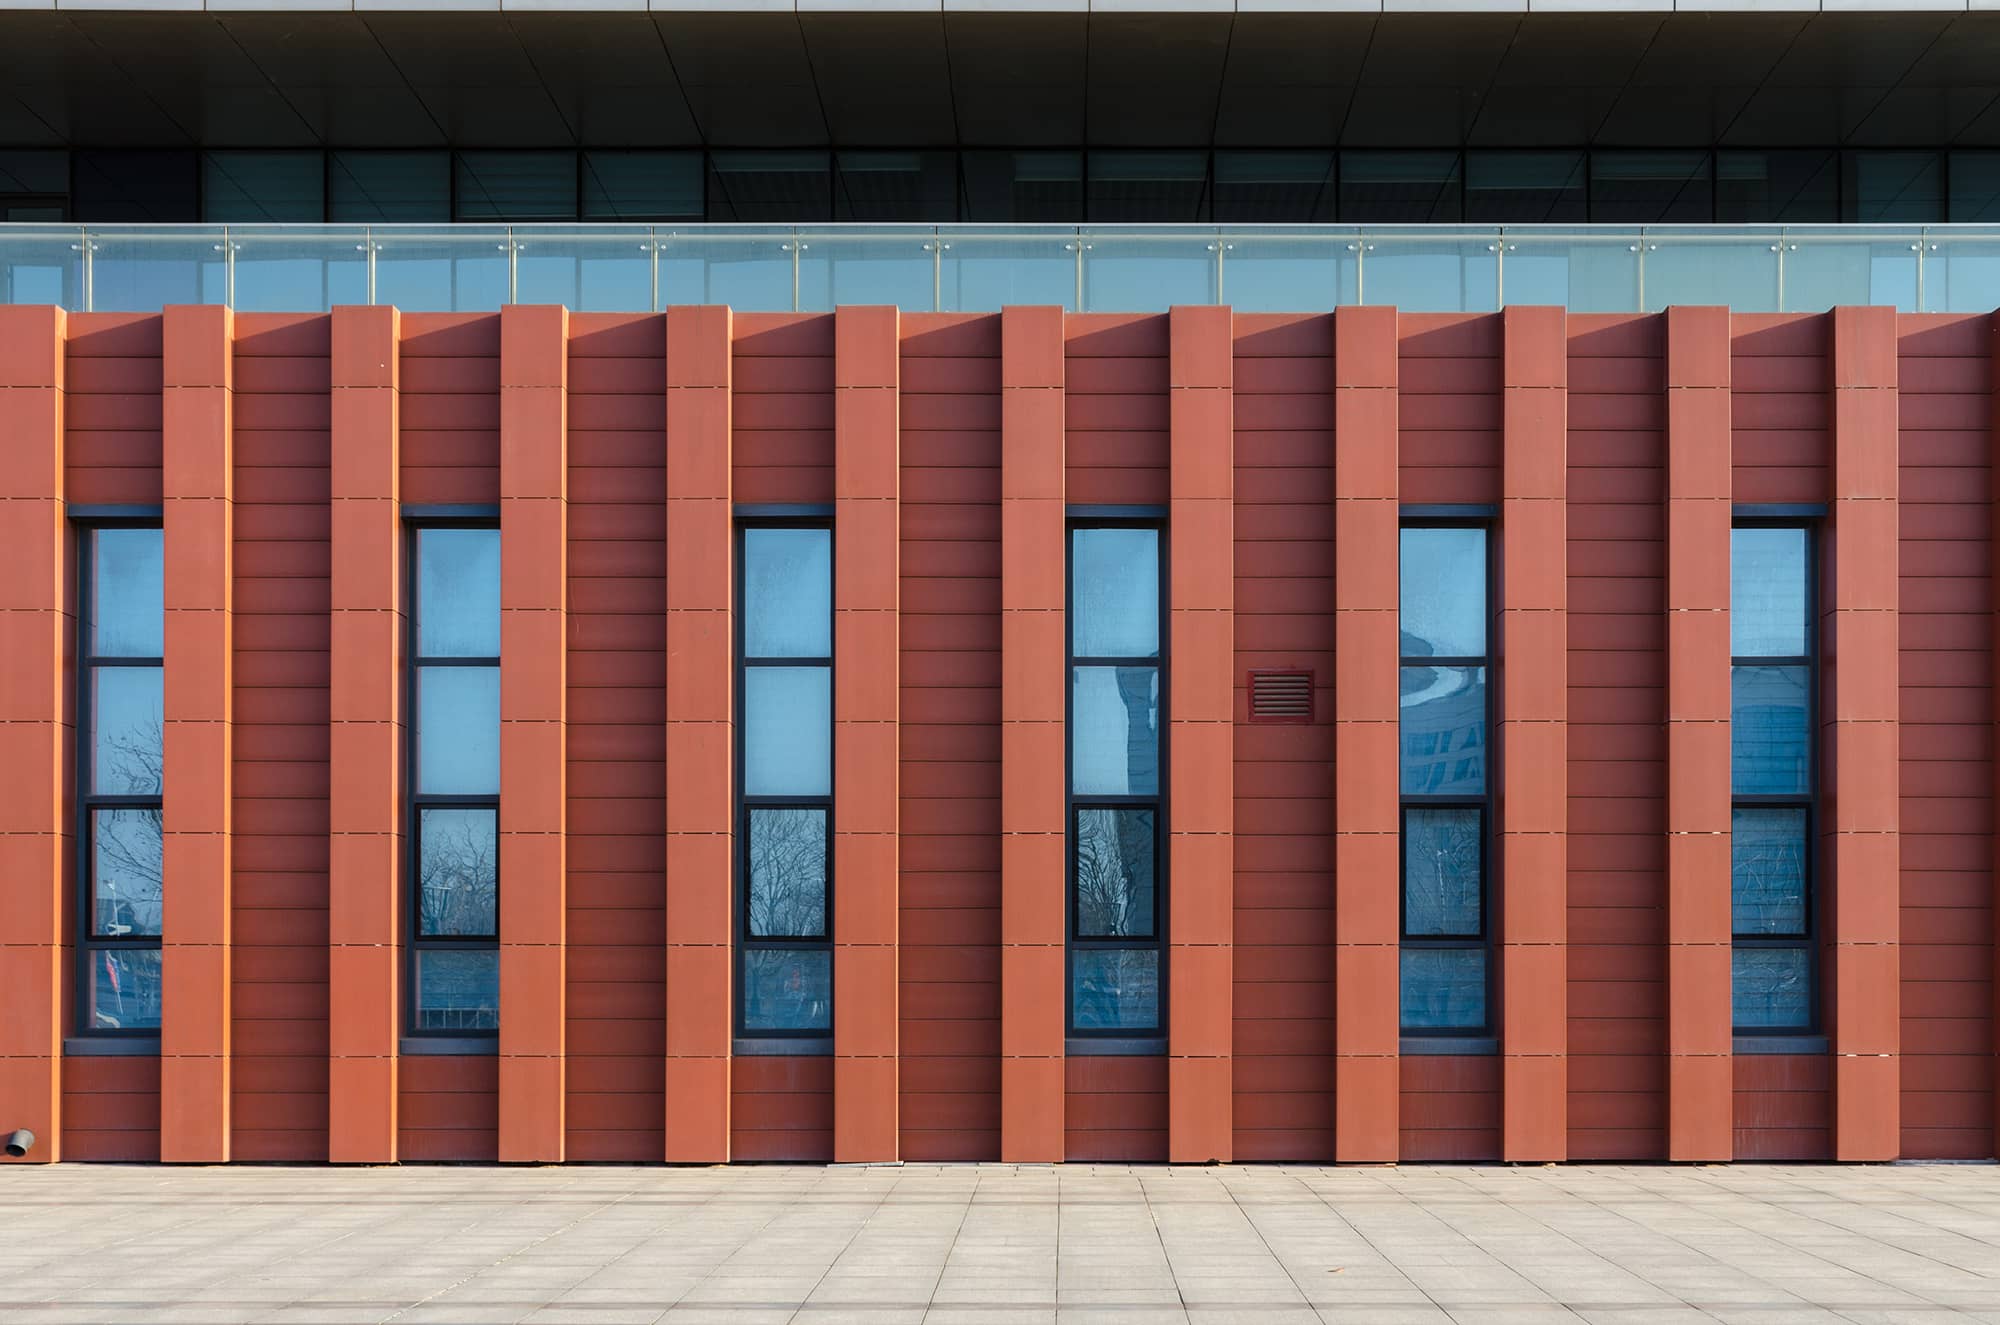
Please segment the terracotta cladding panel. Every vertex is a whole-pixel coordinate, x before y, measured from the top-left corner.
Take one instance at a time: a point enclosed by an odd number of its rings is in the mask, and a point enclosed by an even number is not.
[[[1963,887],[1963,873],[1930,863],[1957,839],[1989,840],[1995,824],[1986,790],[1994,785],[1990,744],[1965,741],[1958,733],[1993,721],[1990,553],[1992,511],[1987,451],[1992,415],[1989,318],[1906,316],[1898,319],[1903,491],[1921,495],[1900,521],[1901,779],[1902,1150],[1905,1155],[1982,1158],[1992,1152],[1996,1109],[1991,1061],[1995,1041],[1992,944],[1967,944],[1965,936],[1995,934],[1990,887]],[[1911,722],[1918,703],[1939,708],[1966,726]]]
[[[498,1152],[498,1058],[489,1056],[404,1056],[399,1062],[399,1154],[403,1160],[414,1162],[493,1162]]]
[[[1235,344],[1235,680],[1234,830],[1239,844],[1254,838],[1259,848],[1254,861],[1237,854],[1234,884],[1234,1154],[1238,1160],[1326,1160],[1334,1155],[1332,890],[1321,874],[1308,889],[1295,886],[1303,865],[1331,851],[1333,807],[1331,695],[1334,530],[1333,333],[1330,318],[1267,324],[1238,317]],[[1317,680],[1319,721],[1300,725],[1250,725],[1241,681],[1251,668],[1312,668]]]
[[[1782,315],[1739,315],[1732,317],[1731,400],[1735,500],[1739,502],[1821,502],[1828,496],[1830,401],[1827,390],[1830,347],[1828,318]]]
[[[997,725],[982,723],[980,714],[997,703],[1000,682],[999,633],[968,629],[972,620],[943,602],[932,612],[914,611],[906,599],[900,622],[901,741],[900,1106],[903,1157],[918,1161],[990,1159],[999,1153],[999,838],[981,835],[981,856],[918,904],[913,894],[931,874],[912,867],[912,848],[921,840],[998,822],[1000,739]],[[905,586],[918,579],[976,580],[997,587],[999,576],[999,412],[986,407],[1000,392],[998,320],[908,316],[902,323],[901,570]],[[960,474],[965,482],[931,502],[911,471],[945,471]],[[927,426],[912,431],[908,421],[919,414]]]
[[[566,677],[568,730],[566,1149],[572,1160],[652,1162],[665,1151],[665,915],[658,881],[665,867],[661,725],[665,717],[665,454],[658,439],[665,424],[664,318],[621,315],[575,315],[569,343],[568,597],[572,626]],[[648,882],[637,894],[626,884],[635,874]]]
[[[1163,1057],[1069,1057],[1065,1064],[1066,1091],[1065,1114],[1066,1154],[1069,1161],[1160,1162],[1166,1160],[1168,1136],[1167,1060]]]
[[[1635,720],[1570,724],[1568,828],[1572,843],[1585,835],[1610,840],[1634,858],[1630,869],[1585,871],[1572,853],[1568,877],[1569,1046],[1569,1157],[1576,1160],[1654,1158],[1665,1153],[1665,1080],[1659,1057],[1665,1049],[1665,888],[1661,809],[1666,793],[1666,764],[1654,745],[1665,703],[1664,544],[1658,522],[1630,517],[1635,510],[1658,511],[1665,498],[1665,342],[1656,318],[1572,317],[1569,321],[1569,705],[1574,718],[1584,692],[1609,693]],[[1578,594],[1582,581],[1607,580],[1613,593]],[[1581,483],[1586,474],[1616,476],[1612,483]]]
[[[736,320],[732,372],[732,479],[735,500],[740,503],[827,503],[833,501],[833,317],[829,315],[741,315]]]
[[[833,1154],[833,1057],[735,1057],[731,1059],[731,1153],[735,1159],[804,1162],[830,1162]]]
[[[162,500],[161,461],[162,318],[157,314],[69,314],[64,371],[65,482],[68,501],[80,504],[155,504]]]
[[[1501,1059],[1496,1055],[1482,1056],[1403,1056],[1400,1060],[1400,1103],[1401,1159],[1411,1162],[1492,1161],[1501,1154]]]

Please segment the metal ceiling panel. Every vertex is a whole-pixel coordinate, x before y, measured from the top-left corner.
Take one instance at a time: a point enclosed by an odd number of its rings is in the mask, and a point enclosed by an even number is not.
[[[966,146],[1081,146],[1085,139],[1088,18],[1081,14],[1022,15],[973,12],[946,12],[944,28],[956,123],[961,143]]]
[[[949,145],[956,137],[950,72],[942,13],[901,13],[872,16],[843,13],[800,13],[798,21],[833,143],[852,146]]]

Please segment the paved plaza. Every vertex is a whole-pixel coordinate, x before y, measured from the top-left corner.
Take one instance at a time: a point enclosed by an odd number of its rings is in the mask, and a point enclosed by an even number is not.
[[[2000,1321],[2000,1169],[1992,1166],[1235,1168],[936,1166],[548,1169],[19,1166],[0,1171],[0,1319],[9,1322],[531,1322],[912,1323],[1147,1322],[1604,1322],[1609,1324]]]

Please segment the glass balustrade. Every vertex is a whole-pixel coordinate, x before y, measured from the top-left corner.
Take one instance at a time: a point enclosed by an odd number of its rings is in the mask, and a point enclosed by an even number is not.
[[[454,225],[66,226],[0,225],[0,303],[56,304],[74,311],[153,311],[172,303],[223,303],[245,312],[324,310],[340,304],[393,304],[409,311],[484,311],[509,302],[565,304],[577,311],[648,311],[685,303],[726,303],[741,311],[822,311],[844,304],[893,304],[907,311],[987,312],[1009,304],[1056,304],[1073,311],[1148,312],[1180,304],[1226,303],[1243,311],[1322,311],[1343,304],[1393,305],[1414,312],[1485,312],[1510,304],[1559,304],[1578,312],[1653,312],[1672,304],[1724,304],[1743,312],[1817,312],[1838,304],[1886,304],[1904,311],[1969,312],[2000,308],[2000,226],[1401,226],[1050,226]]]

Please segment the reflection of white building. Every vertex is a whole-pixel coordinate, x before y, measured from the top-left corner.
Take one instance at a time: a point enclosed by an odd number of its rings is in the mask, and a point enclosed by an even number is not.
[[[1148,794],[1158,788],[1158,745],[1159,671],[1150,667],[1083,667],[1076,669],[1074,704],[1074,785],[1081,794]]]
[[[1485,791],[1486,701],[1483,667],[1427,667],[1406,664],[1400,671],[1402,791],[1413,794],[1481,794]],[[1406,658],[1423,652],[1423,642],[1406,633],[1401,639]]]

